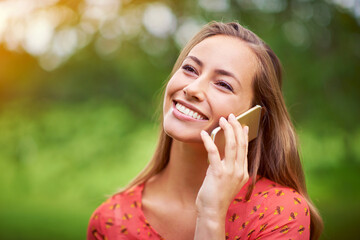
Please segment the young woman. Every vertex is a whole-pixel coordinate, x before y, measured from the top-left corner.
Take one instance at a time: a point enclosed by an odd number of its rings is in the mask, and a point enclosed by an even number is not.
[[[257,36],[237,23],[226,23],[212,22],[204,27],[183,49],[174,67],[164,94],[162,127],[157,148],[151,161],[145,168],[129,185],[125,190],[115,195],[102,204],[91,217],[88,229],[88,239],[251,239],[319,239],[322,227],[321,218],[307,195],[303,171],[298,153],[296,135],[284,102],[281,90],[282,79],[280,62],[272,50]],[[242,127],[234,117],[255,105],[261,105],[263,109],[258,137],[248,144],[248,126]],[[219,124],[224,131],[226,144],[221,153],[208,135]]]

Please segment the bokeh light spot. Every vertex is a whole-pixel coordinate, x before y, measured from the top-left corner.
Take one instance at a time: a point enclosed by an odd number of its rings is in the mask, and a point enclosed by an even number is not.
[[[308,30],[306,28],[303,24],[298,22],[292,21],[288,22],[284,24],[282,29],[284,33],[287,40],[293,45],[297,47],[304,47],[304,48],[308,47],[310,43]]]
[[[30,18],[27,23],[27,25],[24,42],[23,46],[26,51],[31,54],[35,56],[38,56],[46,52],[51,42],[54,31],[54,26],[45,18],[38,16],[40,17],[34,18]]]
[[[204,9],[211,12],[220,12],[225,11],[229,9],[229,0],[199,0],[199,5]]]
[[[197,33],[204,24],[204,22],[199,21],[193,18],[188,18],[184,20],[183,20],[181,24],[177,30],[175,34],[175,40],[179,48],[180,48],[184,47],[187,42]]]
[[[171,9],[167,6],[161,3],[155,3],[147,6],[144,12],[143,21],[143,23],[148,32],[149,32],[154,35],[161,38],[164,38],[168,36],[175,31],[176,27],[176,19]]]
[[[277,13],[282,11],[286,8],[287,4],[286,0],[253,0],[254,3],[256,7],[260,10],[264,12],[271,13]]]

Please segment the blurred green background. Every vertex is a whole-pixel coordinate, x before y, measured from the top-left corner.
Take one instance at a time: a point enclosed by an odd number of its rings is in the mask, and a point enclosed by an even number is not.
[[[159,101],[160,88],[167,79],[181,47],[205,23],[211,20],[238,21],[262,37],[276,52],[284,65],[285,73],[283,90],[287,105],[298,132],[309,193],[324,218],[325,229],[322,239],[358,239],[358,226],[360,221],[360,127],[358,123],[360,111],[360,0],[200,0],[196,1],[92,0],[81,1],[51,0],[2,0],[0,4],[0,233],[1,239],[85,239],[88,220],[92,212],[107,196],[123,186],[139,172],[151,157],[156,143],[158,124],[155,114]]]

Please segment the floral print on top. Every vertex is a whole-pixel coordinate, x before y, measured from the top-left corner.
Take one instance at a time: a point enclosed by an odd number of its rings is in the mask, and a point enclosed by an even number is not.
[[[310,233],[310,214],[308,206],[304,198],[294,190],[287,187],[281,186],[265,178],[261,178],[257,182],[249,200],[245,200],[246,191],[250,182],[246,183],[231,203],[228,210],[226,218],[224,239],[236,240],[243,239],[309,239]],[[145,240],[149,239],[156,240],[164,239],[152,227],[143,214],[141,206],[142,192],[145,184],[141,184],[124,192],[116,194],[100,205],[91,216],[88,228],[87,235],[88,240],[123,240],[141,239]]]

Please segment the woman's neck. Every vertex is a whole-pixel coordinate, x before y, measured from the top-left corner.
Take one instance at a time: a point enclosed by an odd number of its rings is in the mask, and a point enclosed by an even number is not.
[[[169,162],[166,168],[157,176],[155,181],[157,186],[162,188],[163,192],[167,194],[169,198],[179,200],[182,205],[186,206],[195,204],[196,197],[205,177],[208,166],[207,157],[207,153],[202,143],[186,143],[178,141],[174,139],[172,143]]]

